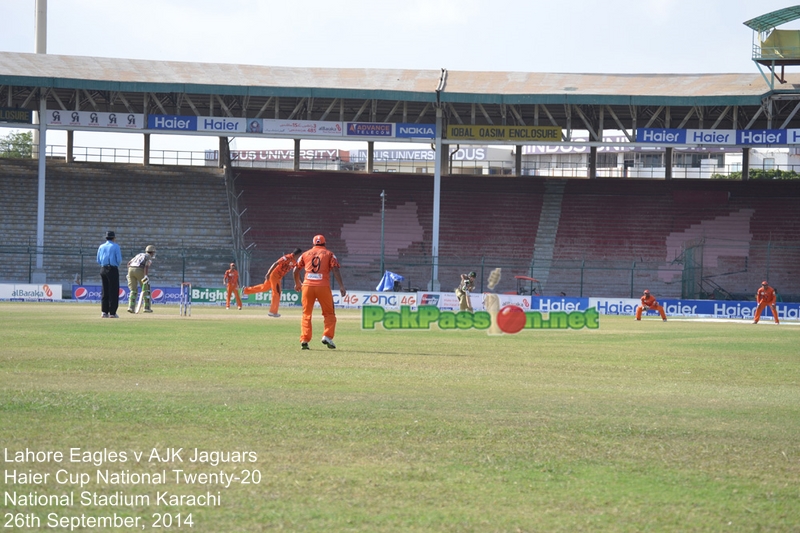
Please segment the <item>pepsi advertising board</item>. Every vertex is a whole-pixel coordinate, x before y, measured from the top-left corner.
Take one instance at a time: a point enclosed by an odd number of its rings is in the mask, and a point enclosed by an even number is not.
[[[72,297],[75,301],[82,302],[100,302],[102,297],[102,286],[98,285],[72,285]],[[151,287],[151,300],[153,304],[180,304],[180,289],[170,287],[166,288],[158,287]],[[121,286],[119,290],[119,302],[128,302],[129,295],[129,291],[127,287]]]

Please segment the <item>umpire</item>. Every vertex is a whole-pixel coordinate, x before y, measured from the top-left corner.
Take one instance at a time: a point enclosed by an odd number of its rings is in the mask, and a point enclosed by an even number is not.
[[[106,231],[106,242],[99,246],[97,254],[97,262],[101,267],[100,274],[102,282],[102,294],[101,305],[102,313],[101,318],[119,318],[117,312],[119,301],[119,266],[122,260],[121,251],[119,245],[115,243],[115,231]]]

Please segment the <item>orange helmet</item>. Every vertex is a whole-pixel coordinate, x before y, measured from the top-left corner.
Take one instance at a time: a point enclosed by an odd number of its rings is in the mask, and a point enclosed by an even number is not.
[[[650,294],[650,291],[648,290],[644,290],[644,294]]]
[[[322,235],[315,235],[313,239],[313,243],[315,246],[320,245],[324,246],[326,243],[325,237]]]
[[[766,281],[762,281],[762,286],[768,286],[768,282]]]

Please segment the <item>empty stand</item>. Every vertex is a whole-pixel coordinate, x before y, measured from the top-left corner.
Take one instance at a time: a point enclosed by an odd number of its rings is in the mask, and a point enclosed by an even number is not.
[[[48,161],[46,179],[44,270],[50,283],[70,284],[81,272],[87,284],[100,283],[94,255],[108,228],[116,231],[125,261],[149,244],[154,244],[159,251],[152,272],[154,281],[168,285],[178,284],[184,278],[195,283],[206,284],[217,281],[230,259],[232,242],[225,190],[221,170],[181,166],[148,166],[119,164],[75,163],[69,165],[59,161]],[[2,251],[25,249],[36,244],[38,165],[36,161],[0,160],[0,176],[2,219]],[[28,281],[31,258],[30,253],[16,254],[0,253],[3,277],[15,281]]]
[[[491,268],[504,268],[499,292],[515,291],[514,275],[529,275],[541,268],[546,295],[637,297],[645,287],[661,297],[681,297],[690,282],[690,291],[750,296],[765,277],[786,297],[800,297],[800,242],[800,183],[795,181],[757,181],[597,179],[552,180],[524,177],[458,175],[441,177],[438,278],[442,291],[454,288],[462,272],[478,270],[483,284]],[[68,165],[48,161],[45,231],[47,281],[69,284],[80,271],[88,282],[97,281],[94,255],[106,229],[116,230],[126,259],[151,242],[159,249],[153,277],[172,286],[184,279],[200,284],[217,285],[233,253],[224,176],[219,169],[86,163]],[[293,172],[239,168],[234,179],[251,259],[249,271],[250,281],[260,281],[273,260],[296,247],[309,249],[312,236],[321,232],[342,262],[345,285],[352,290],[373,290],[381,276],[381,191],[386,191],[383,243],[385,268],[406,276],[403,288],[428,289],[432,271],[431,246],[433,234],[433,176],[425,174],[374,174],[309,171]],[[37,165],[35,161],[0,161],[0,231],[0,266],[5,280],[28,281],[36,230]]]

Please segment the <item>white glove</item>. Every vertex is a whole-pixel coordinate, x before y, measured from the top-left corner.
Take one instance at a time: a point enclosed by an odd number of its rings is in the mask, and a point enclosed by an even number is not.
[[[142,284],[146,284],[149,283],[149,278],[146,274],[142,279]]]

